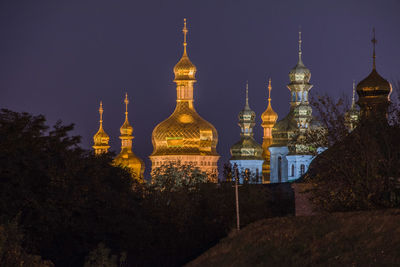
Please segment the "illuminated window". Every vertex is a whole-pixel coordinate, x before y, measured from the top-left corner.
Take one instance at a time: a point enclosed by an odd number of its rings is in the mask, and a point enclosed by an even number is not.
[[[281,167],[282,163],[282,159],[280,155],[278,158],[278,182],[281,182],[282,176],[282,165]]]
[[[167,145],[169,147],[181,147],[183,144],[183,137],[166,137]]]
[[[305,165],[303,164],[301,164],[300,169],[301,174],[302,176],[305,172]]]

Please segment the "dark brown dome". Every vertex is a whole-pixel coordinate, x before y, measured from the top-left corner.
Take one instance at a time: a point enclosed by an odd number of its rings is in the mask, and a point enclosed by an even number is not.
[[[365,79],[358,83],[357,88],[356,90],[359,97],[388,97],[391,91],[391,87],[389,82],[379,75],[375,68],[372,71]]]

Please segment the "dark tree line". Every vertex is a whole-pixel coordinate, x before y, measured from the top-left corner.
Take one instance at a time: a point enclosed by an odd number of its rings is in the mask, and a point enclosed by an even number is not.
[[[79,147],[80,138],[69,135],[74,125],[63,125],[59,122],[53,128],[47,127],[44,116],[33,116],[27,113],[19,113],[2,109],[0,113],[0,255],[1,265],[14,266],[66,266],[147,266],[174,266],[181,265],[194,258],[224,237],[233,228],[235,220],[234,191],[230,183],[218,185],[203,183],[196,184],[183,182],[177,188],[168,178],[166,184],[155,183],[151,186],[136,183],[127,171],[111,164],[114,154],[96,155]],[[289,190],[279,186],[275,189],[249,185],[240,187],[240,197],[241,221],[244,225],[261,218],[293,213],[293,204]],[[201,173],[184,166],[164,166],[172,174],[181,173],[194,175],[192,181],[201,180]],[[19,240],[10,239],[13,233],[18,233]]]

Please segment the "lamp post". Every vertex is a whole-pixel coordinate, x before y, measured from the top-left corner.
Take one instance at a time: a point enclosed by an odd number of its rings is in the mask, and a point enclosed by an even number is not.
[[[234,166],[235,184],[235,189],[236,207],[236,215],[237,227],[237,231],[241,230],[240,229],[240,221],[239,208],[239,204],[238,187],[238,179],[239,177],[237,168],[237,164],[235,162]]]

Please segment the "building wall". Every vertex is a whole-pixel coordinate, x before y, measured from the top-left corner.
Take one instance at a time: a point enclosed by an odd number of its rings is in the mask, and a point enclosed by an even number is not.
[[[287,146],[282,146],[284,147],[269,147],[269,150],[271,154],[270,159],[270,182],[272,183],[287,182],[288,172],[287,174],[288,166],[286,156],[287,156],[289,152]],[[281,161],[280,168],[280,172],[281,174],[279,178],[279,175],[279,161]]]
[[[243,174],[245,173],[246,169],[248,169],[252,175],[258,176],[258,182],[255,183],[262,183],[262,167],[264,160],[230,160],[231,166],[233,167],[236,163],[239,174],[239,183],[243,185],[244,180],[244,176]],[[249,183],[253,183],[256,181],[249,181]],[[235,178],[234,176],[233,179]]]
[[[271,155],[270,167],[271,169],[271,183],[289,182],[301,178],[302,174],[306,173],[310,164],[315,157],[316,156],[310,155],[288,155],[289,152],[287,147],[286,146],[282,147],[271,147],[269,148]],[[281,159],[281,179],[279,179],[278,170],[279,162],[279,156]],[[316,152],[319,154],[326,150],[328,148],[319,147]],[[302,171],[302,164],[304,167],[304,171]]]
[[[305,172],[307,172],[309,165],[313,159],[314,157],[311,155],[290,155],[286,156],[288,163],[288,172],[287,170],[288,176],[288,181],[292,181],[297,179],[301,177]],[[303,165],[303,169],[302,171],[302,167]]]
[[[175,163],[180,162],[180,164],[185,165],[191,164],[193,166],[198,168],[202,171],[206,172],[209,176],[210,181],[217,183],[218,181],[218,168],[217,163],[220,156],[212,156],[190,155],[165,155],[161,156],[150,156],[152,163],[152,172],[156,168],[164,164]]]

